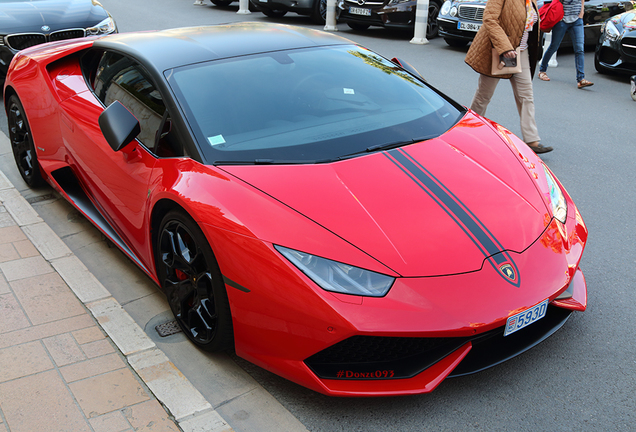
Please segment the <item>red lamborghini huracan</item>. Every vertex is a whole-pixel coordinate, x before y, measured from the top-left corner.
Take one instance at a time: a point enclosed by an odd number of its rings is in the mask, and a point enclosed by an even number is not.
[[[474,373],[504,361],[536,345],[561,327],[573,311],[586,309],[586,284],[579,264],[587,238],[586,226],[567,192],[541,160],[510,131],[467,110],[429,85],[407,63],[386,59],[339,36],[288,26],[242,23],[229,25],[124,34],[47,44],[22,51],[12,61],[3,92],[14,156],[23,179],[31,186],[47,180],[161,286],[182,329],[194,343],[211,352],[234,347],[238,355],[288,379],[322,393],[344,397],[429,393],[446,377]]]

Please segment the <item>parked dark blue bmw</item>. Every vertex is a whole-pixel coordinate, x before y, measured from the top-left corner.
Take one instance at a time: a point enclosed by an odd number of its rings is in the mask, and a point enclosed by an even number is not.
[[[0,81],[4,81],[9,64],[14,55],[19,51],[26,48],[47,42],[117,32],[116,22],[97,0],[0,0]]]

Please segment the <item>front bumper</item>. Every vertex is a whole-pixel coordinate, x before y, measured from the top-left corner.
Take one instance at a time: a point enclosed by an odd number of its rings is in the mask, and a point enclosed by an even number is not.
[[[636,72],[636,31],[632,31],[615,40],[611,40],[603,36],[596,47],[595,56],[595,60],[596,66],[606,70],[632,74]]]
[[[552,220],[540,238],[524,251],[512,254],[519,270],[521,283],[518,287],[507,283],[493,267],[485,264],[481,270],[471,273],[425,278],[399,278],[384,298],[357,297],[318,291],[320,301],[298,294],[311,283],[303,274],[291,267],[298,281],[287,277],[280,268],[273,281],[263,279],[263,270],[258,284],[282,287],[294,296],[278,296],[276,306],[261,307],[257,313],[244,313],[249,307],[243,301],[266,305],[273,299],[259,300],[257,289],[246,295],[228,286],[228,293],[233,310],[237,355],[288,379],[321,393],[336,396],[378,396],[429,393],[447,377],[474,373],[498,364],[520,354],[538,344],[559,329],[574,310],[586,310],[587,288],[579,263],[587,238],[587,230],[575,206],[566,194],[569,214],[565,225]],[[504,338],[503,331],[507,318],[546,300],[550,303],[546,317]],[[570,295],[559,299],[566,290]],[[263,248],[260,256],[268,254]]]
[[[389,28],[404,29],[412,29],[414,25],[417,1],[409,1],[393,5],[389,5],[371,8],[371,16],[356,15],[349,12],[349,7],[358,7],[358,4],[350,4],[346,2],[341,2],[338,6],[341,11],[339,18],[339,22],[349,22]]]
[[[438,22],[439,34],[441,37],[461,40],[472,41],[477,33],[478,32],[474,31],[458,30],[458,20],[448,17],[438,17],[437,23]],[[481,21],[467,21],[476,24],[481,25]]]
[[[4,81],[6,77],[10,63],[13,58],[18,51],[12,49],[7,46],[0,46],[0,81]]]
[[[260,10],[264,9],[269,10],[281,10],[294,12],[303,15],[307,15],[311,13],[313,9],[313,0],[250,0],[250,2],[256,9]]]

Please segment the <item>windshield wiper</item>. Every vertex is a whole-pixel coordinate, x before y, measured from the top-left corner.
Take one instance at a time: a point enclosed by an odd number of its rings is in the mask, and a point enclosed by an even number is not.
[[[279,165],[285,165],[314,164],[327,162],[332,160],[284,160],[268,159],[262,158],[264,159],[242,160],[218,160],[213,162],[213,165]]]
[[[389,143],[376,145],[368,147],[364,150],[360,151],[350,154],[341,156],[336,159],[343,160],[353,158],[359,156],[363,154],[375,152],[380,151],[388,150],[422,141],[427,138],[422,139],[417,139],[405,140]]]
[[[364,151],[369,153],[372,152],[387,150],[399,147],[406,145],[412,144],[422,140],[418,140],[412,139],[410,140],[400,141],[392,143],[376,145],[367,148],[367,149]]]

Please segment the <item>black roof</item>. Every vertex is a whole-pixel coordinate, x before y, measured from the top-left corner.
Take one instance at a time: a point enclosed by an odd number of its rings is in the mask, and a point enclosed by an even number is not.
[[[94,47],[110,49],[125,53],[157,71],[162,71],[179,66],[218,59],[282,50],[332,45],[354,44],[347,39],[324,32],[298,27],[276,24],[246,22],[209,26],[179,28],[160,31],[125,33],[106,36],[95,41]]]

